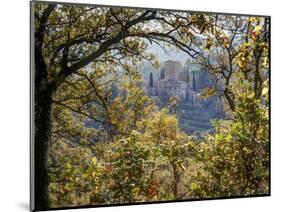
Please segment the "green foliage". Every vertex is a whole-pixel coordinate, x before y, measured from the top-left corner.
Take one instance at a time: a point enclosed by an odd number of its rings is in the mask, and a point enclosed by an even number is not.
[[[219,16],[194,14],[159,12],[130,9],[106,8],[57,5],[49,15],[42,43],[42,57],[46,66],[46,78],[39,82],[39,88],[43,90],[50,86],[52,90],[51,97],[52,101],[50,143],[48,158],[49,188],[51,207],[61,207],[97,204],[125,203],[233,196],[244,196],[268,193],[269,167],[269,117],[268,46],[267,35],[268,25],[266,19],[241,17]],[[159,62],[155,55],[148,52],[149,42],[163,47],[172,45],[193,55],[194,51],[190,50],[196,43],[198,51],[204,49],[197,62],[216,78],[216,83],[214,87],[206,89],[202,94],[201,98],[209,98],[221,90],[226,101],[224,106],[227,110],[227,119],[214,122],[214,132],[206,134],[200,137],[183,133],[179,127],[177,114],[179,98],[171,97],[166,108],[160,110],[146,94],[141,76],[136,68],[141,61],[148,60],[157,68]],[[42,14],[47,10],[48,6],[37,3],[35,7],[36,21],[36,32],[40,27]],[[139,17],[142,21],[125,28]],[[193,74],[193,90],[196,90],[195,79]],[[90,121],[94,122],[92,126],[85,125]],[[237,41],[238,33],[241,39]],[[192,30],[186,26],[193,26]]]
[[[124,81],[121,83],[120,88],[121,95],[116,97],[110,105],[108,109],[108,121],[113,124],[116,128],[116,133],[122,136],[129,135],[132,130],[137,129],[137,126],[141,120],[146,119],[150,116],[152,112],[156,110],[155,104],[145,93],[143,89],[141,89],[142,82],[140,79],[140,75],[136,72],[131,72],[129,76],[124,77]]]
[[[141,201],[145,201],[150,180],[150,171],[155,162],[153,156],[153,144],[148,142],[143,142],[141,138],[141,134],[136,131],[132,131],[130,137],[113,142],[105,147],[102,162],[104,164],[103,179],[101,183],[101,190],[99,193],[92,196],[92,201],[103,198],[103,201],[107,203],[112,203],[116,202],[120,203],[124,203]]]
[[[201,143],[197,147],[197,151],[196,160],[203,166],[192,178],[192,182],[190,186],[190,195],[198,198],[207,197],[244,196],[258,194],[267,194],[269,191],[268,185],[269,177],[268,169],[269,165],[269,139],[268,131],[269,129],[268,104],[263,104],[261,100],[255,98],[254,92],[250,86],[240,86],[244,87],[244,92],[240,92],[236,94],[237,102],[236,111],[233,113],[234,121],[221,121],[216,124],[216,133],[213,135],[206,135]],[[265,89],[265,94],[268,89]]]
[[[84,204],[89,202],[89,193],[92,189],[93,186],[87,174],[87,169],[91,168],[91,150],[88,148],[82,146],[76,147],[64,141],[59,140],[51,145],[49,153],[49,173],[50,177],[49,190],[51,197],[52,207],[66,207]]]
[[[104,170],[101,184],[99,194],[95,193],[92,197],[93,202],[103,199],[103,203],[123,203],[145,201],[165,200],[168,196],[172,199],[176,198],[179,192],[179,188],[180,178],[182,174],[186,169],[188,158],[191,154],[192,149],[194,149],[194,144],[185,136],[179,131],[176,118],[167,114],[166,109],[153,115],[150,120],[143,120],[141,129],[144,133],[133,130],[127,138],[120,139],[109,144],[105,144],[101,143],[97,144],[96,154],[100,160],[101,164],[104,164]],[[154,126],[158,126],[157,130]]]

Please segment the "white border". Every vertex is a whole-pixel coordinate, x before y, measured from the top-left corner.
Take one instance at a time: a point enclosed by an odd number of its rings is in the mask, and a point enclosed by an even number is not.
[[[1,28],[0,37],[0,51],[1,55],[0,76],[0,171],[0,211],[27,211],[29,198],[29,86],[29,2],[26,0],[7,0],[1,2],[0,13]],[[227,0],[172,0],[168,1],[160,0],[140,0],[136,1],[128,0],[98,0],[94,1],[88,0],[70,0],[70,2],[130,6],[205,11],[236,13],[270,15],[272,16],[271,20],[272,26],[271,36],[272,40],[271,46],[272,54],[271,62],[272,62],[271,74],[272,94],[271,106],[272,110],[272,138],[271,142],[272,152],[272,197],[249,198],[226,200],[218,200],[194,202],[160,204],[86,209],[80,209],[84,211],[103,211],[128,212],[132,210],[139,212],[146,210],[150,210],[171,211],[171,210],[196,212],[205,211],[212,212],[229,211],[227,212],[250,211],[260,212],[269,211],[277,211],[280,209],[281,191],[281,174],[280,170],[281,146],[280,118],[281,100],[281,70],[280,65],[281,17],[280,8],[277,0],[257,0],[253,1],[239,0],[225,1]]]

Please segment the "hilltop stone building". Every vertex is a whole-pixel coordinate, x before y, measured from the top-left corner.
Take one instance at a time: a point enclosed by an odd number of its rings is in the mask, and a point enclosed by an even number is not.
[[[180,100],[177,106],[169,112],[176,114],[178,118],[179,124],[182,130],[188,133],[193,133],[199,131],[212,129],[211,119],[215,119],[224,117],[224,113],[223,106],[219,98],[219,93],[206,99],[199,98],[206,88],[212,88],[214,85],[214,80],[210,74],[205,70],[201,69],[190,61],[187,61],[183,67],[179,61],[168,60],[163,63],[160,72],[149,72],[149,79],[146,84],[146,89],[149,96],[156,100],[156,104],[161,107],[166,107],[170,97],[176,97]]]
[[[180,62],[171,60],[168,60],[164,62],[163,66],[160,71],[160,79],[155,80],[150,76],[150,82],[148,88],[148,95],[158,97],[161,101],[166,101],[172,96],[180,98],[182,100],[189,102],[194,102],[197,98],[197,94],[195,86],[194,76],[195,75],[190,73],[187,67],[182,67]],[[152,72],[151,75],[152,76]]]

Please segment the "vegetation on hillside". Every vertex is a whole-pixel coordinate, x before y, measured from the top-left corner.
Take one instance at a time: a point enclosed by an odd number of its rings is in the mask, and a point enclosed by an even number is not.
[[[36,209],[40,209],[75,206],[145,202],[238,196],[260,195],[269,194],[269,19],[261,17],[238,17],[234,16],[132,9],[108,8],[59,4],[34,3],[35,29],[35,162]],[[148,49],[151,44],[164,48],[168,46],[184,51],[191,57],[193,62],[205,69],[216,79],[213,87],[205,90],[201,97],[207,99],[219,91],[227,114],[225,119],[213,120],[213,133],[203,133],[200,137],[185,133],[180,129],[177,112],[172,101],[164,108],[160,109],[144,90],[142,76],[138,69],[140,61],[146,60],[152,63],[155,68],[159,67],[157,56],[149,53]]]

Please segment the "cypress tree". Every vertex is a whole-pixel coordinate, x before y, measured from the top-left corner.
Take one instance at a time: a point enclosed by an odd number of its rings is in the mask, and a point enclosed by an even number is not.
[[[196,86],[195,75],[193,71],[192,85],[192,90],[195,91],[196,91]]]
[[[160,79],[164,79],[164,70],[165,69],[161,68],[160,75]]]
[[[153,75],[151,71],[149,81],[149,86],[152,87],[153,87]]]

